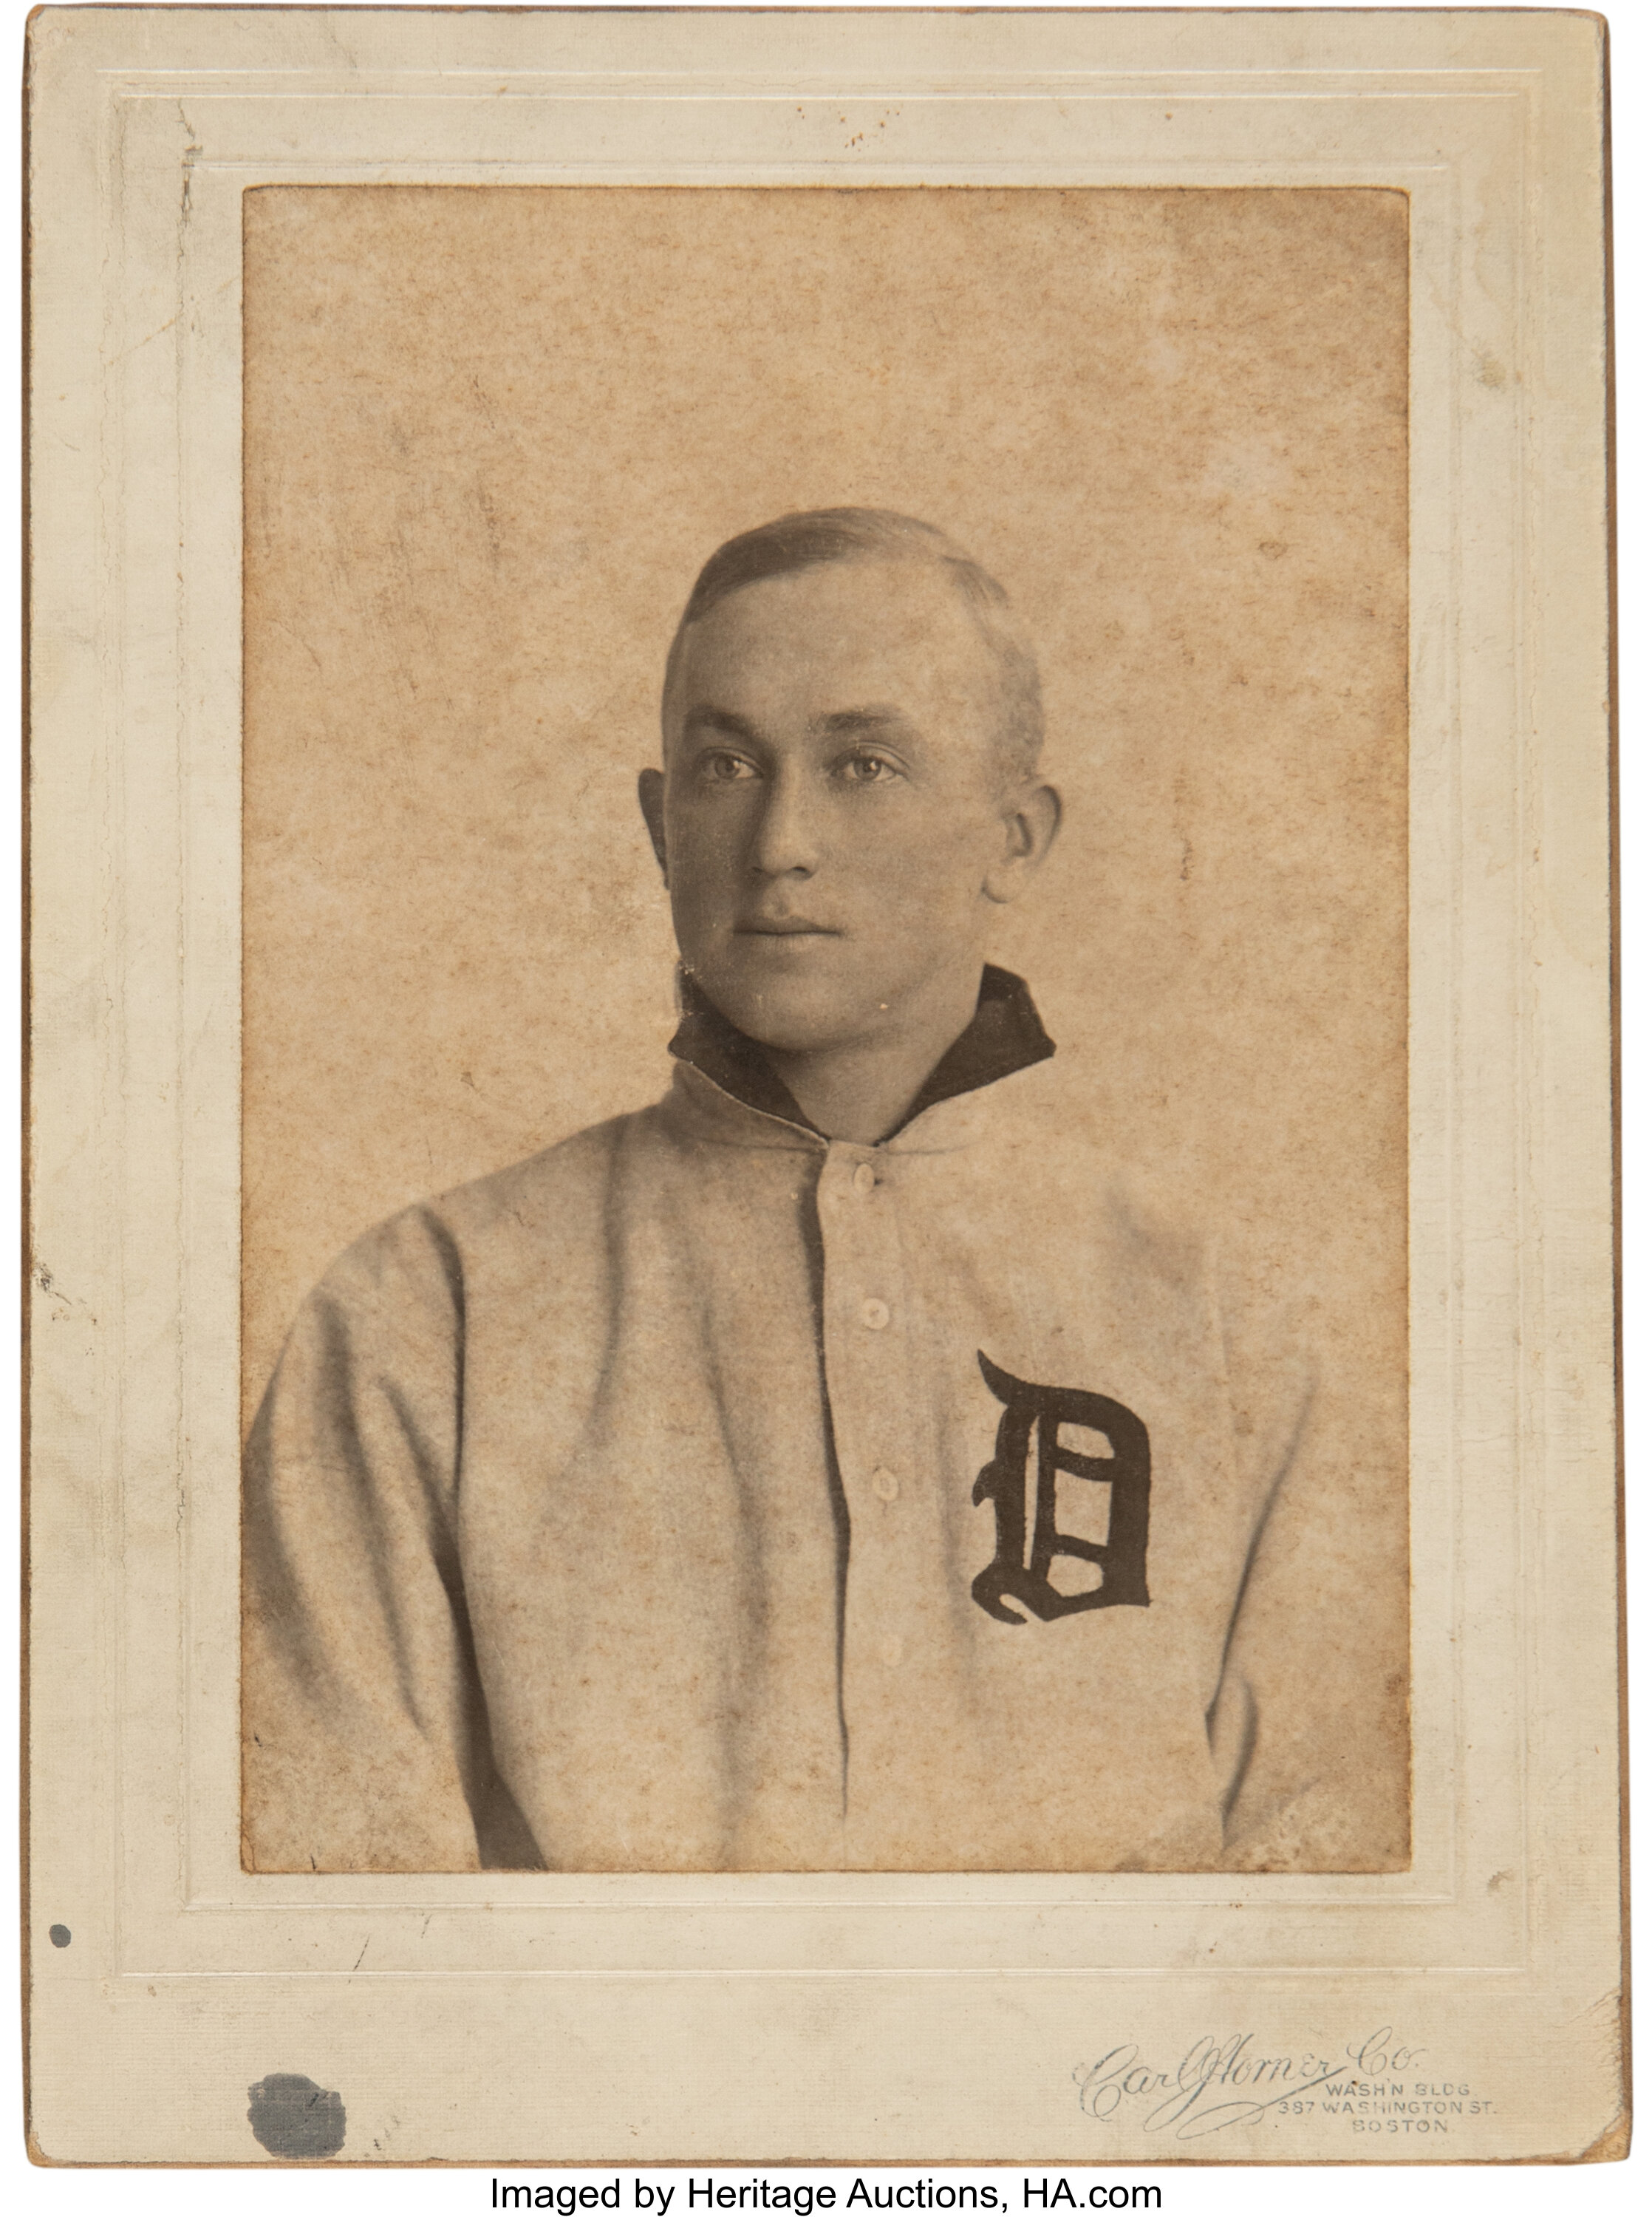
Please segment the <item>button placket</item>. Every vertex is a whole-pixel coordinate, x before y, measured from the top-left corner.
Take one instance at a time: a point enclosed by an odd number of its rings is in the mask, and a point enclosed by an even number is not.
[[[823,1169],[821,1218],[824,1266],[823,1314],[828,1385],[837,1458],[851,1520],[848,1574],[844,1598],[842,1697],[848,1736],[849,1785],[853,1801],[858,1713],[863,1747],[886,1728],[891,1670],[909,1648],[909,1616],[922,1568],[911,1559],[918,1537],[903,1478],[911,1468],[911,1403],[903,1277],[896,1188],[885,1165],[834,1146]]]

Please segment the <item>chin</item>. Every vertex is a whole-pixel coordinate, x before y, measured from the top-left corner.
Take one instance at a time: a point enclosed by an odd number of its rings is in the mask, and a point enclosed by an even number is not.
[[[806,1053],[847,1043],[877,1028],[879,997],[869,997],[868,981],[816,975],[775,975],[774,960],[759,954],[755,959],[739,957],[694,968],[695,981],[731,1023],[759,1044],[781,1053]]]

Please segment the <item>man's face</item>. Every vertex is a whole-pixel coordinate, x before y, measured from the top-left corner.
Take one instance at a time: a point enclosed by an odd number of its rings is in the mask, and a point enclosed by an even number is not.
[[[687,633],[667,705],[664,800],[648,810],[664,862],[682,960],[716,1005],[746,1034],[781,1051],[806,1052],[885,1036],[939,987],[979,973],[987,920],[1014,832],[994,753],[1001,698],[992,659],[958,595],[942,577],[914,565],[863,561],[816,567],[737,590]]]

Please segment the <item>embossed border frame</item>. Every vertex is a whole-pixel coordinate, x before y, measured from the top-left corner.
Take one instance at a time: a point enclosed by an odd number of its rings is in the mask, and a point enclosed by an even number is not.
[[[31,30],[34,1234],[30,1625],[33,2143],[49,2160],[229,2162],[254,2156],[243,2090],[272,2067],[346,2090],[348,2160],[1353,2158],[1364,2152],[1327,2120],[1288,2131],[1273,2115],[1207,2144],[1167,2145],[1126,2119],[1099,2130],[1078,2106],[1072,2070],[1125,2035],[1178,2055],[1211,2025],[1256,2022],[1264,2044],[1338,2053],[1347,2036],[1400,2020],[1446,2077],[1473,2078],[1496,2100],[1450,2147],[1378,2143],[1384,2158],[1609,2153],[1624,2103],[1619,2036],[1618,1500],[1613,1338],[1606,297],[1600,25],[1564,15],[722,14],[46,9]],[[1412,1256],[1414,1868],[1408,1874],[1322,1877],[890,1875],[309,1879],[243,1874],[236,1850],[240,193],[261,182],[1397,186],[1412,210]],[[72,1927],[71,1949],[40,1945],[49,1923]]]

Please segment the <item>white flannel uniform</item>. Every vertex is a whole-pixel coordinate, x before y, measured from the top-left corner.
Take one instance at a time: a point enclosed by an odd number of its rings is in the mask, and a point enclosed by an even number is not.
[[[1268,1769],[1272,1722],[1304,1694],[1269,1677],[1280,1623],[1301,1602],[1269,1574],[1304,1473],[1305,1365],[1256,1354],[1202,1246],[1136,1207],[1106,1160],[1077,1139],[1054,1065],[1042,1061],[926,1108],[882,1146],[831,1141],[680,1063],[666,1099],[391,1220],[353,1246],[305,1303],[253,1430],[245,1492],[247,1859],[259,1869],[1191,1869],[1285,1857],[1304,1784]],[[1046,1530],[1092,1541],[1029,1580],[1044,1452]],[[1049,1399],[1009,1412],[1007,1380],[1068,1393],[1063,1419]],[[1145,1560],[1106,1554],[1146,1506]],[[989,1575],[996,1565],[1057,1612],[1042,1617]]]

